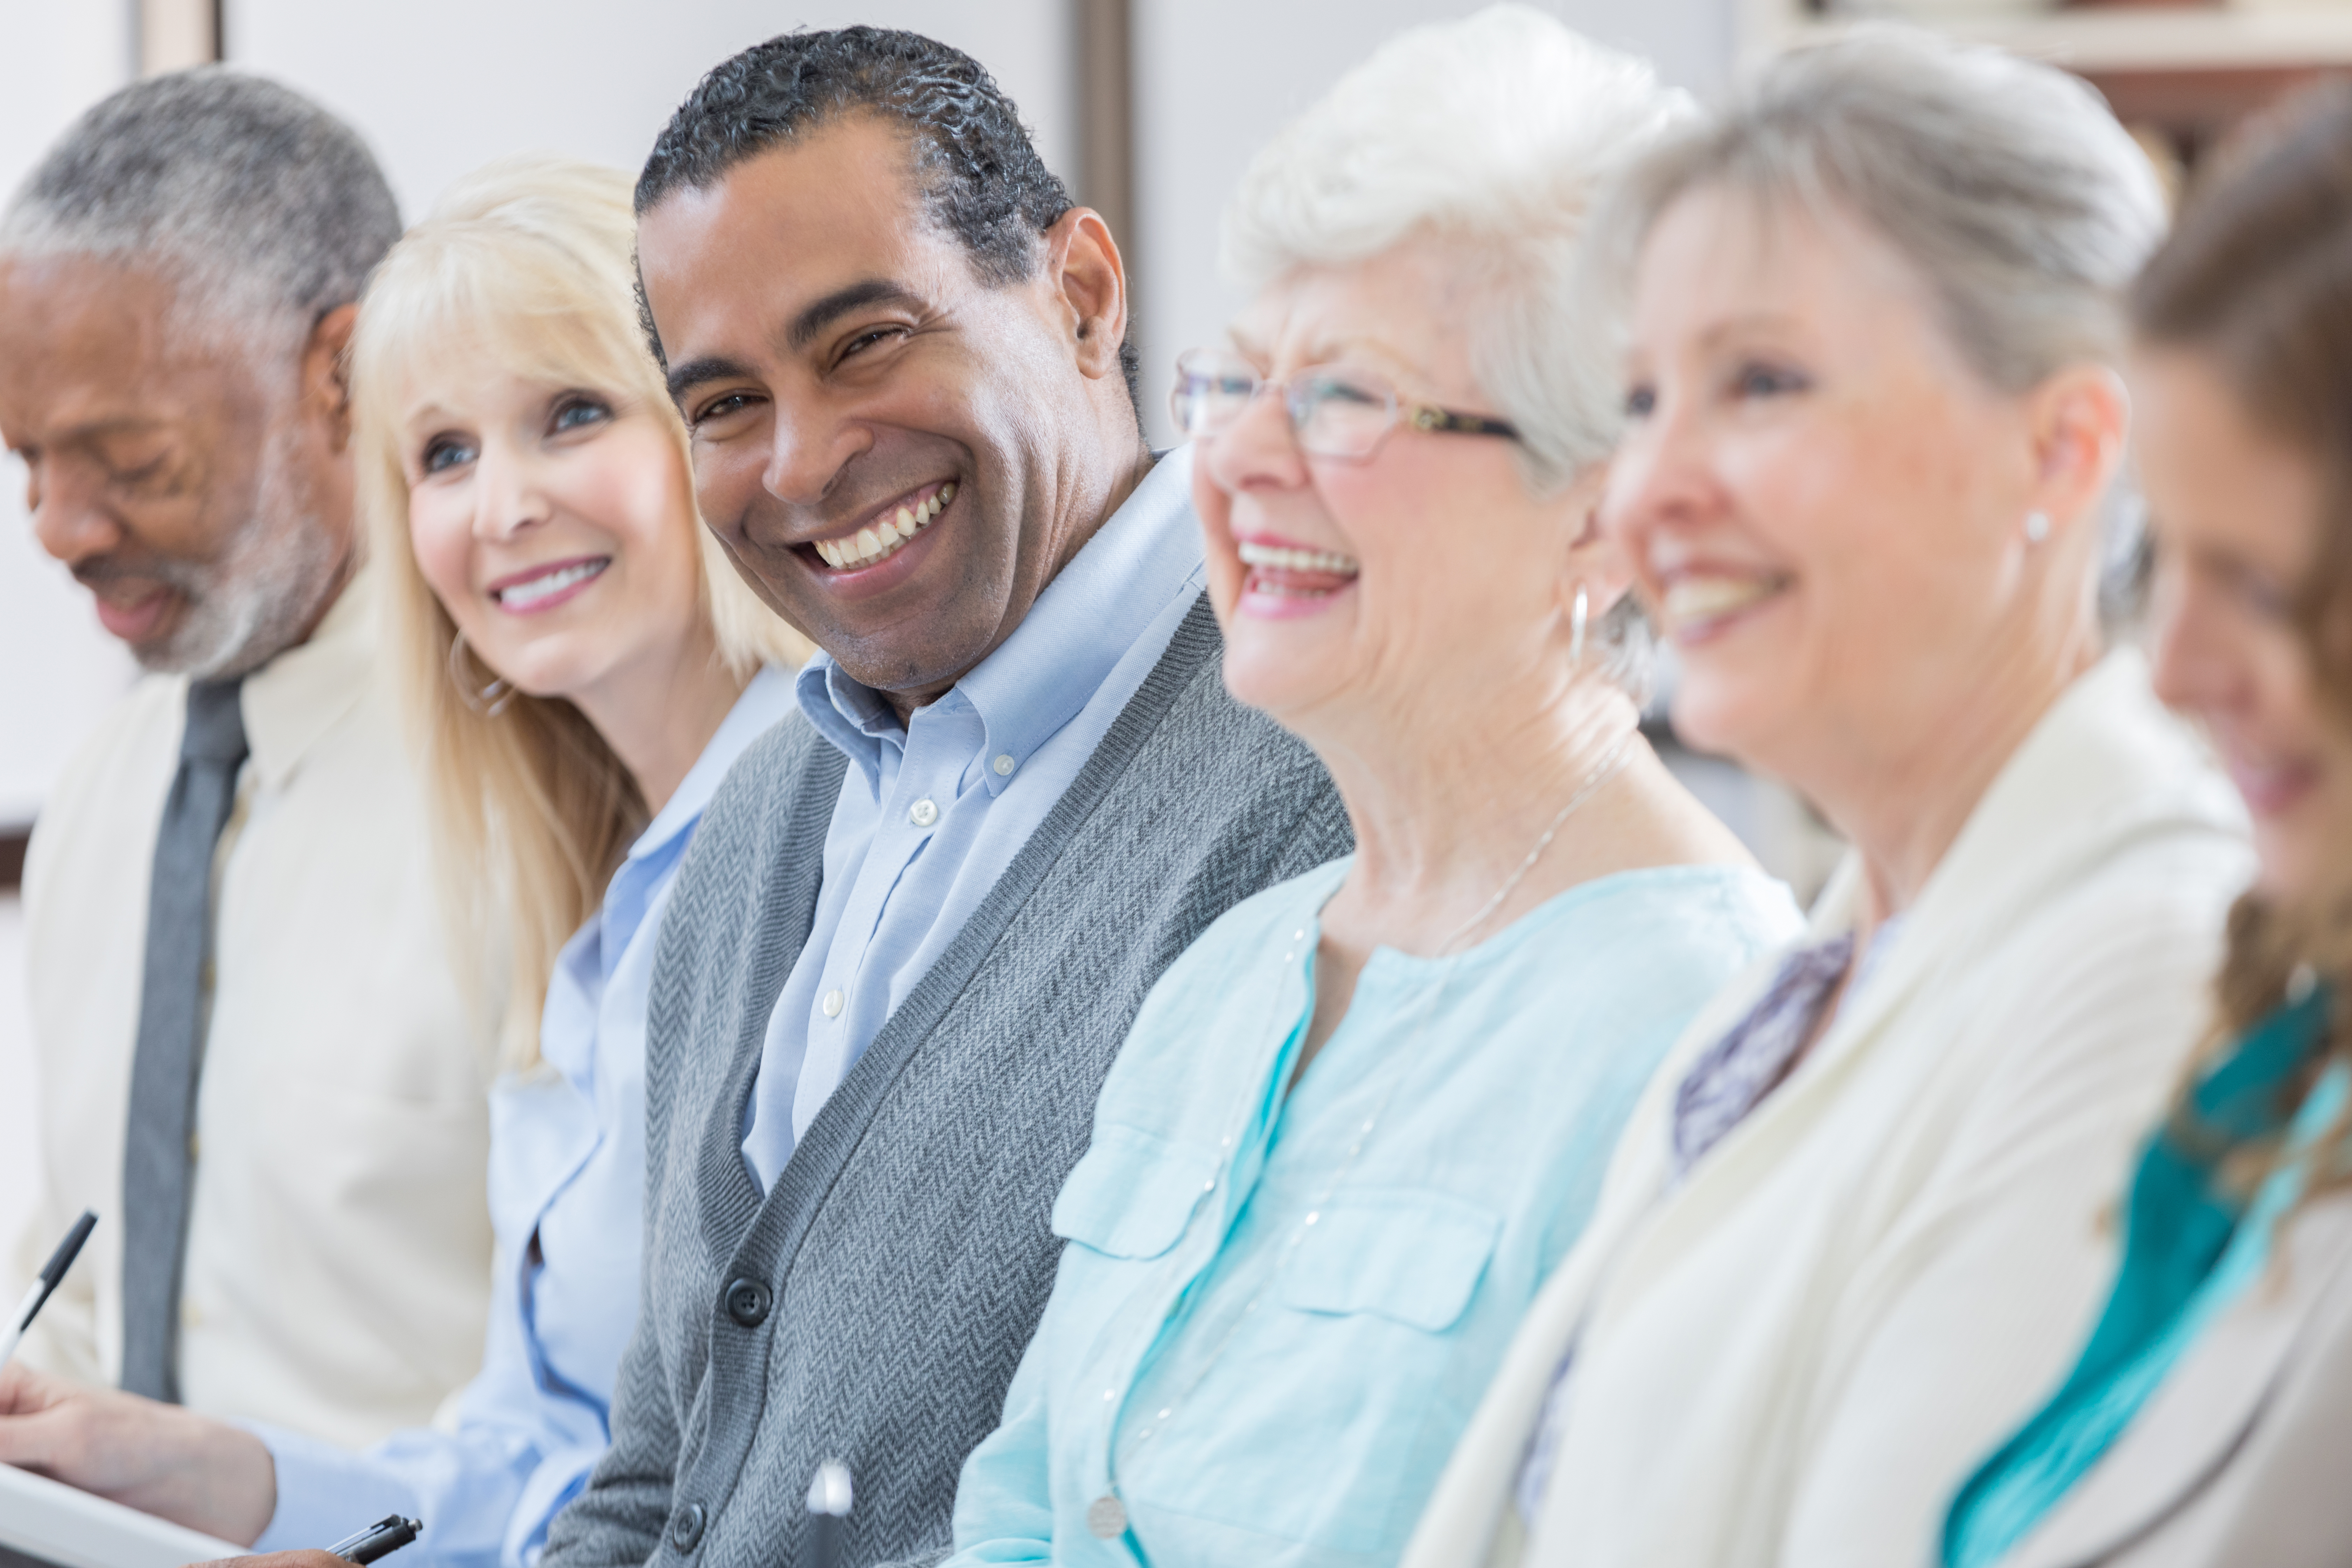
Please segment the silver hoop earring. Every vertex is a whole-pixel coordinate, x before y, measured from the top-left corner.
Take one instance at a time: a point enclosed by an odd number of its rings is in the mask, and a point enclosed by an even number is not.
[[[486,684],[477,686],[466,667],[467,651],[463,632],[459,630],[453,638],[447,659],[448,673],[461,700],[469,710],[488,718],[498,718],[511,705],[516,694],[514,688],[502,678],[494,678]]]
[[[2029,542],[2039,545],[2049,538],[2051,531],[2051,521],[2045,512],[2036,510],[2028,514],[2024,523],[2024,534]]]
[[[1589,617],[1589,595],[1585,584],[1580,581],[1576,587],[1571,614],[1571,643],[1570,657],[1572,664],[1580,667],[1584,663]]]

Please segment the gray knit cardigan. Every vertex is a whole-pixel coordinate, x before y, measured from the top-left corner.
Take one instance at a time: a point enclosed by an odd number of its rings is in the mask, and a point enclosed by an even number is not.
[[[1144,996],[1164,969],[1215,917],[1251,894],[1348,851],[1347,819],[1326,773],[1300,743],[1223,689],[1218,631],[1203,599],[1072,784],[950,945],[889,1019],[814,1120],[763,1202],[740,1154],[743,1115],[773,1003],[812,927],[826,834],[846,760],[796,713],[745,753],[713,800],[677,879],[657,950],[647,1033],[647,1226],[641,1320],[619,1375],[611,1449],[551,1530],[543,1568],[783,1568],[808,1561],[807,1486],[821,1460],[841,1458],[856,1482],[846,1559],[849,1568],[939,1558],[950,1545],[951,1503],[961,1462],[997,1424],[1005,1390],[1051,1289],[1060,1247],[1047,1226],[1054,1195],[1088,1143],[1097,1093]]]

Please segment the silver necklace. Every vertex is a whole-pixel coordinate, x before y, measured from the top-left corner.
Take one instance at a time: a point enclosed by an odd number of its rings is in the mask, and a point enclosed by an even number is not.
[[[1286,1240],[1273,1268],[1182,1389],[1127,1442],[1123,1462],[1114,1435],[1108,1490],[1089,1504],[1085,1517],[1090,1532],[1099,1539],[1111,1540],[1125,1534],[1130,1522],[1115,1471],[1139,1459],[1148,1443],[1182,1410],[1287,1268],[1294,1254],[1349,1175],[1407,1077],[1425,1027],[1462,957],[1455,948],[1490,919],[1530,873],[1569,818],[1626,764],[1636,731],[1631,729],[1615,742],[1557,814],[1522,861],[1485,904],[1441,942],[1431,956],[1448,960],[1428,987],[1414,1018],[1406,1068],[1394,1076],[1371,1114],[1363,1121],[1337,1170]],[[1279,1017],[1292,964],[1297,963],[1310,927],[1295,930],[1290,950],[1286,952],[1265,1026],[1269,1029]],[[1235,1116],[1228,1115],[1237,1131],[1224,1141],[1228,1148],[1237,1143],[1240,1131]],[[1119,1414],[1113,1411],[1110,1423],[1115,1436]],[[1254,1098],[1244,1087],[1244,1101]]]

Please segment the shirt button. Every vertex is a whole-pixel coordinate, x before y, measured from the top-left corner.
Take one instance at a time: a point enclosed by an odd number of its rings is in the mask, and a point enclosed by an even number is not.
[[[681,1554],[691,1554],[704,1534],[707,1516],[704,1507],[698,1501],[688,1504],[674,1517],[669,1531],[670,1541],[675,1550]]]
[[[912,825],[919,828],[928,828],[936,822],[939,813],[937,805],[929,797],[918,801],[909,809],[908,819]]]
[[[839,1017],[845,1005],[845,996],[840,989],[827,991],[823,999],[821,1005],[824,1016],[829,1018]]]
[[[764,1284],[747,1279],[737,1279],[727,1287],[722,1303],[729,1317],[740,1326],[749,1329],[758,1328],[768,1314],[772,1301],[772,1293]]]
[[[992,764],[994,772],[1000,776],[1009,776],[1014,772],[1016,765],[1015,760],[1009,754],[1000,754],[994,760]]]

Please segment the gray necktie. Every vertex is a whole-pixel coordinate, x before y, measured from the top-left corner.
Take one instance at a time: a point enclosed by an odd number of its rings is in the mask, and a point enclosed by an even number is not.
[[[200,1068],[205,968],[209,947],[212,868],[217,840],[234,805],[236,776],[248,750],[239,704],[240,679],[191,684],[180,763],[165,807],[153,858],[139,1026],[130,1095],[123,1192],[123,1352],[121,1386],[130,1392],[176,1403],[179,1303],[189,1209],[194,1103]]]

